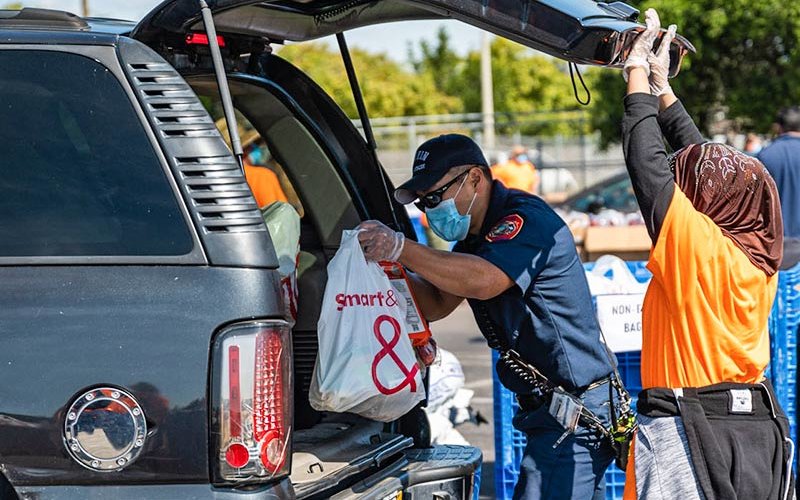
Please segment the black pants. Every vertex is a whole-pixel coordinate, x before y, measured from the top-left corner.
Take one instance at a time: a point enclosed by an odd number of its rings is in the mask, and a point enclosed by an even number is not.
[[[702,490],[707,500],[742,500],[761,499],[778,500],[791,499],[794,491],[791,463],[794,453],[794,446],[790,440],[788,420],[778,404],[769,381],[757,385],[724,383],[700,388],[685,388],[676,400],[674,390],[658,388],[641,391],[637,405],[639,413],[653,418],[679,415],[685,427],[692,463]]]

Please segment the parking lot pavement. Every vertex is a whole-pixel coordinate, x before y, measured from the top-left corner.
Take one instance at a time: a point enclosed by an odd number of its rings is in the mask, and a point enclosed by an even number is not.
[[[465,377],[465,386],[475,392],[471,405],[482,414],[490,423],[477,426],[469,422],[456,428],[470,444],[481,449],[483,456],[481,491],[481,499],[494,499],[494,466],[495,458],[494,445],[492,383],[493,368],[491,358],[491,352],[478,329],[469,306],[464,303],[449,316],[431,325],[434,337],[441,347],[453,353],[460,360]]]

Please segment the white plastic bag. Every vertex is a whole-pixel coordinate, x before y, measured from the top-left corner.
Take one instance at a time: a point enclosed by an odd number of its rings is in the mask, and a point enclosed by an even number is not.
[[[590,271],[586,271],[586,276],[592,296],[606,294],[642,294],[647,290],[648,282],[643,283],[639,282],[630,270],[625,261],[618,257],[613,255],[602,255],[595,263],[593,267]]]
[[[328,266],[328,277],[318,326],[319,350],[309,393],[310,405],[320,411],[355,413],[370,419],[386,422],[395,420],[405,414],[424,398],[424,386],[405,324],[405,306],[378,263],[366,262],[357,237],[358,231],[343,231],[341,246]]]
[[[456,394],[465,385],[465,378],[461,364],[454,354],[439,347],[437,361],[432,364],[429,371],[429,381],[428,398],[426,411],[430,412],[438,410],[440,407],[453,398]]]
[[[298,290],[297,285],[297,264],[299,260],[301,224],[300,217],[296,210],[289,203],[276,201],[261,209],[262,216],[268,229],[279,264],[279,273],[281,277],[281,288],[286,309],[293,322],[297,319]]]
[[[300,248],[301,218],[293,206],[286,202],[276,201],[262,208],[261,213],[269,232],[279,263],[279,273],[283,276],[288,276],[295,272],[297,258]]]
[[[465,379],[461,364],[454,354],[439,347],[437,359],[429,368],[429,384],[427,405],[425,411],[430,424],[431,444],[437,444],[470,445],[454,426],[470,420],[470,400],[474,394],[472,390],[464,389]]]

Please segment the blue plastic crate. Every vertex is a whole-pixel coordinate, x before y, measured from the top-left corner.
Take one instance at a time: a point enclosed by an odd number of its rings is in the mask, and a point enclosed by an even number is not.
[[[630,352],[616,353],[619,373],[623,383],[633,399],[633,407],[635,410],[638,394],[642,390],[641,374],[641,354],[638,350],[634,352]]]
[[[779,280],[778,289],[769,321],[771,356],[771,361],[767,372],[775,389],[776,395],[789,420],[791,437],[797,442],[797,348],[798,328],[800,324],[800,264],[789,270],[779,272]]]
[[[482,464],[479,464],[477,470],[475,471],[474,478],[472,500],[479,500],[480,496],[481,485],[482,479]]]
[[[515,429],[512,424],[513,417],[519,408],[514,394],[503,386],[497,378],[496,371],[493,370],[493,387],[495,446],[495,495],[497,499],[511,498],[519,475],[519,469],[526,442],[526,436],[521,432]],[[492,354],[493,366],[497,361],[500,354],[493,349]]]
[[[631,352],[617,353],[618,370],[621,378],[625,386],[632,398],[632,406],[635,411],[638,394],[642,390],[641,375],[641,352]],[[606,500],[617,500],[623,497],[625,481],[625,472],[619,469],[612,463],[605,473],[606,492]]]
[[[618,469],[614,463],[612,463],[607,470],[604,477],[605,481],[605,495],[606,500],[615,500],[622,499],[624,491],[626,477],[625,472]]]
[[[494,399],[495,453],[495,497],[500,500],[512,498],[514,489],[519,475],[519,469],[526,444],[526,435],[512,427],[511,421],[518,408],[514,394],[501,385],[494,371],[493,395]],[[641,387],[640,367],[641,359],[639,352],[617,353],[620,376],[634,399],[634,404]],[[624,487],[625,474],[612,464],[605,475],[606,485],[606,499],[611,500],[621,499]],[[493,362],[497,361],[498,353],[493,350]]]

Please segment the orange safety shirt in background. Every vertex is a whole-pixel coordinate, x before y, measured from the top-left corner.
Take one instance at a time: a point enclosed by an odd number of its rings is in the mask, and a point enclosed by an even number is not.
[[[763,372],[770,359],[768,321],[778,283],[778,274],[769,277],[749,260],[746,254],[706,215],[696,210],[682,191],[677,186],[647,266],[653,275],[644,299],[642,313],[642,333],[641,372],[643,389],[659,387],[667,388],[700,387],[722,382],[756,383],[764,380]],[[634,459],[632,451],[626,473],[625,499],[635,499]]]
[[[512,159],[504,163],[492,166],[491,171],[493,178],[502,182],[506,187],[520,190],[531,193],[535,193],[538,189],[539,175],[532,163],[529,162],[519,163]]]
[[[275,201],[281,201],[286,202],[287,198],[281,186],[277,175],[271,170],[265,167],[249,165],[246,161],[244,165],[246,180],[255,198],[259,208],[261,208]]]

